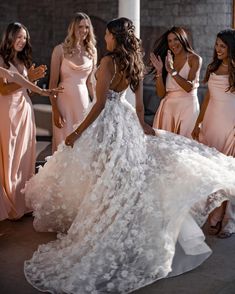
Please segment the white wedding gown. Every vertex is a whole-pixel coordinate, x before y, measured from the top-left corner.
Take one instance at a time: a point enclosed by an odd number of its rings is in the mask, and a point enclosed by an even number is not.
[[[45,165],[27,184],[25,189],[27,202],[34,210],[34,226],[37,231],[59,231],[57,240],[40,246],[31,259],[25,262],[25,277],[37,289],[54,293],[100,294],[107,293],[129,293],[168,275],[175,275],[191,269],[198,265],[212,253],[204,241],[204,236],[198,225],[202,225],[210,211],[228,198],[234,201],[235,189],[235,160],[190,139],[164,131],[158,131],[158,136],[146,136],[143,132],[134,109],[125,99],[125,92],[118,93],[110,90],[105,107],[94,123],[85,131],[72,148],[62,144]],[[225,193],[212,193],[219,190]]]

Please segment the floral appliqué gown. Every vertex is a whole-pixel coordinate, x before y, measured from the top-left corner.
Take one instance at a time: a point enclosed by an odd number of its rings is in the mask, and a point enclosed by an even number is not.
[[[25,262],[25,277],[35,288],[52,293],[75,293],[79,294],[128,293],[167,276],[173,269],[173,275],[195,267],[189,260],[183,265],[184,259],[177,258],[176,242],[182,249],[179,255],[191,256],[194,260],[205,254],[204,259],[211,253],[204,241],[204,237],[197,224],[201,225],[205,220],[209,212],[226,199],[223,193],[210,194],[219,190],[226,190],[226,195],[234,201],[235,189],[235,160],[190,139],[164,131],[158,131],[158,136],[148,136],[144,135],[135,111],[125,98],[125,92],[116,92],[109,90],[105,107],[97,119],[87,129],[76,142],[73,148],[61,144],[56,152],[28,183],[25,188],[27,202],[34,208],[34,225],[37,231],[60,231],[55,241],[40,246],[31,259]],[[178,272],[178,267],[183,267]]]

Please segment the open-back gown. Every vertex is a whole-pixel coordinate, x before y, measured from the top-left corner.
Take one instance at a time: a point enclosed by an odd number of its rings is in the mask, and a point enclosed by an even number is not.
[[[235,190],[235,160],[201,144],[184,137],[160,130],[157,137],[144,135],[135,111],[125,99],[125,92],[117,92],[109,90],[105,107],[97,119],[83,133],[72,148],[61,144],[58,150],[29,182],[25,188],[28,202],[34,209],[34,225],[37,231],[60,231],[57,240],[40,246],[31,259],[25,262],[25,274],[28,281],[39,290],[54,293],[100,294],[107,293],[128,293],[166,276],[173,270],[172,274],[178,274],[193,268],[210,255],[210,250],[204,242],[204,237],[198,225],[202,225],[210,211],[227,198],[223,193],[210,194],[219,190],[225,190],[227,196],[234,200]],[[176,243],[181,247],[180,255],[189,258],[178,258]]]

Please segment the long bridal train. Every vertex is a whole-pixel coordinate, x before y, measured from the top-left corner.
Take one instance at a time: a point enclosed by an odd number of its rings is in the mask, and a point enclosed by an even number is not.
[[[34,210],[34,226],[37,231],[59,231],[57,240],[40,246],[31,259],[25,262],[25,274],[28,281],[37,289],[54,293],[93,293],[128,293],[164,277],[181,273],[191,269],[203,262],[212,253],[204,241],[204,236],[199,227],[205,220],[209,212],[229,197],[234,202],[235,188],[235,160],[201,144],[181,136],[163,131],[157,131],[157,136],[145,136],[139,123],[136,113],[125,99],[125,92],[118,93],[110,90],[105,107],[101,114],[76,142],[73,149],[62,144],[37,175],[28,182],[25,189],[27,202]],[[223,193],[213,193],[217,191],[223,191]]]

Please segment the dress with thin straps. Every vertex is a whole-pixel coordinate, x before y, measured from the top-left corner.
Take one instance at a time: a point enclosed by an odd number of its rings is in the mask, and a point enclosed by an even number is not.
[[[0,221],[7,218],[14,219],[22,217],[27,212],[29,212],[29,208],[26,208],[24,194],[22,191],[26,181],[34,174],[36,153],[36,132],[33,108],[30,97],[28,95],[26,89],[21,88],[6,96],[0,95],[0,145]],[[12,64],[10,63],[9,71],[18,72],[17,68]],[[24,67],[23,75],[27,76],[27,69]]]
[[[203,143],[210,147],[214,147],[218,150],[226,155],[235,157],[235,92],[228,91],[229,85],[228,75],[218,75],[211,72],[208,83],[208,87],[210,94],[210,98],[203,120],[199,139],[201,143]],[[216,225],[219,221],[223,221],[222,227],[224,231],[231,233],[235,233],[235,205],[230,203],[226,207],[226,209],[222,206],[216,209],[210,216],[210,221],[211,225]]]
[[[199,105],[197,93],[197,89],[199,85],[199,73],[196,78],[196,82],[194,83],[194,87],[191,92],[187,92],[182,88],[178,84],[169,73],[166,80],[166,96],[161,100],[160,105],[154,118],[153,127],[158,129],[162,129],[191,138],[191,133],[194,127],[197,118],[199,113]],[[184,65],[179,72],[179,75],[187,80],[190,69],[187,56],[187,59]]]
[[[93,67],[93,59],[88,57],[86,58],[86,62],[81,65],[77,65],[72,62],[63,56],[63,58],[60,70],[60,86],[64,87],[63,93],[59,93],[57,99],[57,104],[60,111],[65,121],[62,128],[58,128],[53,123],[53,150],[55,151],[60,143],[74,130],[75,126],[79,124],[83,120],[85,116],[90,103],[89,95],[86,83],[87,79],[91,72]]]

